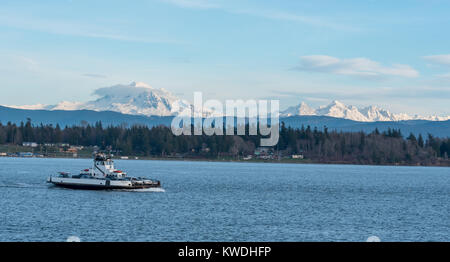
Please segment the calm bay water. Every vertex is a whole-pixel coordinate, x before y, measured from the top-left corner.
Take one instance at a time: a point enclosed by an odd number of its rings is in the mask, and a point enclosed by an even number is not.
[[[127,171],[130,175],[154,177],[162,181],[164,192],[87,191],[56,188],[45,183],[46,177],[59,171],[75,173],[91,165],[91,160],[0,158],[0,241],[64,241],[70,236],[77,236],[83,241],[364,241],[370,236],[377,236],[383,241],[450,241],[450,168],[428,167],[405,167],[247,163],[194,162],[182,161],[116,161],[117,168]]]

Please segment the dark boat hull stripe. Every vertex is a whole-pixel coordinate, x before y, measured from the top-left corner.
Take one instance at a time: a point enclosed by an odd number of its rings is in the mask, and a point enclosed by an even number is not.
[[[81,184],[65,183],[61,183],[53,182],[51,183],[55,185],[61,187],[75,189],[97,190],[103,190],[124,189],[140,189],[153,188],[157,188],[161,186],[156,184],[152,185],[145,185],[125,186],[117,186],[97,185]]]

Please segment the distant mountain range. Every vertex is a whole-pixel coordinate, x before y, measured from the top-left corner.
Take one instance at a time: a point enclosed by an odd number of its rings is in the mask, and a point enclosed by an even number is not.
[[[181,99],[164,89],[156,89],[147,84],[140,82],[134,82],[128,85],[117,85],[98,89],[93,93],[99,97],[95,100],[86,102],[72,102],[64,101],[54,105],[43,105],[43,104],[19,106],[7,106],[12,108],[32,110],[64,110],[69,111],[78,110],[107,111],[119,112],[123,114],[145,116],[173,116],[190,113],[192,106],[188,101]],[[370,106],[363,108],[358,108],[354,106],[348,106],[338,101],[334,101],[328,105],[314,109],[310,107],[304,102],[280,112],[280,117],[303,116],[326,116],[347,119],[362,122],[391,121],[418,120],[441,121],[449,120],[450,116],[412,116],[403,113],[395,114],[376,106]],[[213,114],[213,110],[205,110],[208,112],[203,112],[204,116]]]
[[[450,120],[450,116],[427,116],[427,117],[415,115],[414,117],[403,113],[397,114],[392,113],[387,110],[374,106],[370,106],[360,109],[354,106],[348,106],[338,101],[334,101],[328,105],[313,109],[303,102],[296,106],[291,107],[281,113],[281,116],[285,117],[294,116],[327,116],[352,120],[362,122],[389,121],[421,120],[438,121]]]
[[[100,120],[104,126],[112,125],[113,126],[126,125],[124,126],[142,125],[149,126],[164,125],[169,126],[172,120],[172,117],[148,116],[123,114],[121,113],[110,111],[75,110],[35,110],[19,109],[0,106],[0,123],[5,124],[8,122],[19,124],[22,122],[26,122],[29,117],[34,125],[45,124],[51,124],[55,126],[59,124],[62,128],[66,126],[89,124],[93,125]]]
[[[5,125],[8,121],[19,124],[30,118],[34,124],[58,124],[62,127],[69,125],[92,124],[101,120],[104,126],[109,125],[145,125],[150,127],[160,125],[170,126],[171,121],[174,116],[190,113],[192,106],[189,102],[179,98],[166,90],[154,88],[142,82],[134,82],[128,85],[117,85],[98,89],[93,93],[100,98],[87,102],[61,102],[56,105],[0,106],[0,122]],[[394,114],[386,110],[373,106],[358,108],[354,106],[348,106],[338,101],[333,101],[331,104],[314,109],[303,103],[280,112],[280,120],[288,126],[294,127],[309,126],[321,129],[325,126],[331,130],[348,131],[361,131],[370,132],[377,128],[381,131],[391,128],[401,129],[404,134],[412,133],[425,135],[429,133],[441,137],[450,137],[450,117],[440,117],[436,116],[424,117],[416,116],[412,117],[406,114]],[[211,115],[212,111],[208,111],[202,115]]]
[[[305,126],[317,127],[321,131],[325,126],[330,130],[334,130],[346,132],[357,132],[362,131],[367,133],[372,132],[377,129],[381,132],[385,131],[389,128],[394,129],[400,129],[403,135],[406,136],[412,133],[416,135],[422,134],[423,136],[427,136],[429,134],[439,137],[450,137],[450,120],[444,121],[416,120],[390,121],[360,122],[347,119],[324,116],[301,116],[283,117],[279,119],[288,126],[298,128]]]
[[[63,128],[66,126],[90,124],[93,125],[98,121],[102,122],[103,126],[115,126],[124,125],[129,127],[135,125],[144,125],[150,127],[161,125],[170,126],[173,116],[149,116],[125,114],[111,111],[75,110],[36,110],[18,109],[0,106],[0,123],[5,124],[8,122],[19,124],[26,121],[29,117],[34,125],[45,124],[59,125]],[[330,130],[359,132],[358,131],[372,132],[377,127],[381,132],[390,128],[400,129],[405,136],[410,133],[426,135],[429,133],[438,137],[450,137],[450,120],[444,121],[413,120],[397,121],[385,121],[363,122],[346,119],[327,116],[307,115],[302,116],[295,116],[281,117],[280,121],[284,122],[287,126],[298,128],[309,125],[313,128],[323,129],[325,126]]]

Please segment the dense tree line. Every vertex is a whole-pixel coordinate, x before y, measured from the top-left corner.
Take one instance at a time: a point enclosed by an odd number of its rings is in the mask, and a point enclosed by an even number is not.
[[[23,142],[36,142],[40,144],[51,143],[68,143],[72,145],[91,146],[96,146],[118,150],[124,155],[159,156],[173,156],[178,155],[194,157],[208,157],[212,158],[222,156],[238,157],[253,154],[255,148],[259,146],[260,136],[215,136],[202,135],[198,136],[174,136],[169,127],[161,126],[150,128],[143,126],[111,126],[103,127],[100,121],[94,125],[85,124],[78,126],[65,127],[46,125],[33,126],[29,120],[19,125],[9,123],[0,125],[0,144],[8,144],[19,145]],[[326,127],[321,130],[309,126],[298,129],[287,127],[282,123],[280,129],[280,136],[279,143],[273,149],[274,154],[286,156],[293,154],[303,154],[305,158],[315,162],[334,162],[368,164],[421,164],[425,165],[440,164],[449,165],[450,145],[450,138],[437,138],[429,134],[426,138],[410,134],[404,137],[400,130],[390,129],[384,132],[375,131],[369,134],[362,132],[345,132],[329,131]]]

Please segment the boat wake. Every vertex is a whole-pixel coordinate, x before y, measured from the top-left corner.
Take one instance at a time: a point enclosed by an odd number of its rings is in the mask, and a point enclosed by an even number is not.
[[[18,183],[10,183],[6,184],[4,183],[0,183],[0,188],[32,188],[36,188],[40,189],[47,188],[47,186],[42,184],[36,184]]]
[[[145,192],[143,193],[148,192],[164,192],[166,191],[162,188],[144,188],[140,189],[122,189],[119,191],[132,192]]]

